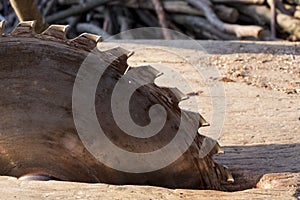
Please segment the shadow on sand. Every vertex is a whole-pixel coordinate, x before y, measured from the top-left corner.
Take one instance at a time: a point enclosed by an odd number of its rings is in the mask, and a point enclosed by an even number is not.
[[[171,40],[110,40],[109,42],[121,44],[121,43],[125,43],[147,45],[171,47],[185,49],[201,50],[205,50],[209,54],[237,54],[242,53],[258,54],[289,55],[300,55],[300,43],[285,42],[281,42],[251,41],[223,41],[201,40],[175,40],[177,41]]]
[[[276,144],[262,145],[240,146],[226,146],[222,148],[225,152],[225,154],[222,154],[215,157],[215,159],[218,163],[226,165],[230,170],[236,182],[232,185],[228,186],[228,190],[234,191],[247,189],[255,187],[257,183],[264,174],[277,173],[300,173],[300,143],[295,144]]]

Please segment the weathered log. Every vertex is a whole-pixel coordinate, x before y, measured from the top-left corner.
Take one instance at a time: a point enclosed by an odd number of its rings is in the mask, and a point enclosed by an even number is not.
[[[153,0],[149,1],[141,0],[130,0],[126,1],[112,0],[97,0],[93,1],[89,0],[83,2],[79,0],[37,0],[38,8],[33,12],[26,8],[25,11],[31,15],[33,15],[40,10],[44,16],[47,16],[45,21],[52,23],[68,23],[67,18],[73,16],[81,16],[78,22],[83,23],[89,22],[93,20],[97,21],[96,25],[106,30],[112,35],[118,33],[126,28],[126,22],[125,18],[132,21],[132,28],[136,28],[144,26],[158,26],[166,28],[176,28],[176,26],[162,15],[161,11],[165,11],[166,15],[179,14],[206,17],[206,22],[220,30],[220,32],[234,35],[234,38],[239,38],[248,39],[248,37],[255,37],[261,39],[271,39],[270,28],[272,35],[272,39],[276,36],[275,32],[280,28],[286,32],[278,31],[277,37],[283,39],[287,39],[289,34],[294,35],[295,40],[299,39],[298,22],[300,18],[300,12],[296,5],[300,0],[204,0]],[[202,35],[200,38],[218,39],[219,37],[206,30],[202,31],[198,29],[195,31],[190,25],[184,26],[177,27],[178,31],[183,32],[195,38]],[[11,9],[5,0],[0,5],[1,14],[6,21],[6,30],[12,30],[16,22],[16,18],[12,18],[9,14],[11,13]],[[270,5],[259,14],[250,12],[248,14],[244,14],[239,7],[248,6],[265,6]],[[120,14],[126,18],[119,17],[114,13],[117,8],[126,9],[130,8],[130,12],[124,12]],[[21,6],[25,8],[27,2],[35,2],[32,0],[22,1],[25,6]],[[73,37],[78,34],[74,29],[71,30]],[[19,16],[21,21],[33,19],[32,17],[23,19]],[[37,19],[37,27],[39,27],[40,19]],[[160,2],[161,6],[154,6],[159,4],[152,2]],[[13,0],[12,2],[21,2],[20,0]],[[196,2],[197,7],[191,2]],[[100,11],[98,5],[102,5]],[[282,22],[276,22],[279,18]],[[204,4],[207,8],[202,8]],[[275,17],[276,12],[279,16]],[[154,10],[157,14],[156,18]],[[106,15],[110,12],[110,16]],[[263,25],[263,27],[258,26]]]
[[[240,6],[235,6],[240,12],[244,14],[252,17],[257,23],[262,25],[265,24],[270,24],[271,18],[270,11],[267,6],[257,5],[246,5],[248,6],[242,5],[238,5]],[[300,20],[292,17],[293,16],[286,15],[281,13],[277,13],[276,19],[279,26],[280,27],[285,31],[293,35],[299,39],[300,39]]]
[[[233,23],[237,22],[237,21],[239,17],[239,15],[238,11],[234,8],[223,5],[216,5],[214,8],[216,13],[219,18],[226,22]]]
[[[163,6],[165,11],[171,13],[183,14],[200,16],[204,16],[204,15],[203,11],[196,9],[192,7],[185,1],[163,1]],[[223,5],[215,5],[215,11],[218,17],[224,21],[227,22],[233,23],[237,21],[238,17],[238,13],[236,9]],[[124,6],[131,8],[133,8],[137,10],[142,9],[154,10],[154,8],[150,1],[139,1],[133,0],[135,1],[122,1],[114,3],[109,4],[111,5],[115,5]]]
[[[286,14],[281,14],[279,13],[276,18],[279,26],[285,31],[297,37],[297,39],[300,39],[300,20],[298,19],[296,19],[291,16],[285,15]]]
[[[209,33],[213,36],[216,36],[214,37],[209,37],[212,39],[232,40],[238,39],[233,35],[227,34],[221,31],[215,27],[210,24],[206,19],[199,17],[195,16],[181,15],[176,14],[178,15],[171,15],[170,17],[177,23],[182,25],[186,25],[193,28],[193,29],[196,28],[203,31],[207,31]]]
[[[226,32],[227,33],[235,34],[238,38],[247,37],[254,37],[262,39],[266,37],[265,31],[264,31],[262,27],[256,26],[246,26],[231,24],[227,24],[219,20],[219,19],[213,11],[211,7],[209,5],[202,1],[192,0],[187,0],[187,2],[188,2],[197,8],[202,10],[204,13],[208,21],[222,31]]]

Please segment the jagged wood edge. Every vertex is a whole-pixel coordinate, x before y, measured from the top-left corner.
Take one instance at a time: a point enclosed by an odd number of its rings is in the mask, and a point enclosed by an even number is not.
[[[19,23],[13,31],[9,34],[6,36],[25,37],[31,37],[38,38],[44,40],[48,40],[57,42],[69,45],[70,46],[88,51],[90,51],[94,50],[99,42],[102,42],[102,38],[101,36],[88,33],[84,33],[73,39],[69,40],[67,38],[67,32],[70,26],[66,25],[52,25],[48,27],[45,31],[39,34],[38,34],[34,31],[35,29],[36,21],[24,21]],[[0,24],[0,34],[4,36],[4,29],[5,21],[1,21]]]
[[[223,154],[224,152],[221,148],[218,142],[215,140],[206,136],[203,136],[203,139],[201,144],[197,144],[199,145],[199,158],[202,158],[207,156],[212,157],[216,154]],[[200,113],[192,111],[181,109],[179,108],[182,114],[186,115],[188,118],[192,119],[191,121],[199,122],[198,123],[198,128],[209,125],[203,117],[202,117]],[[227,168],[213,161],[216,168],[215,169],[217,173],[221,178],[226,180],[228,182],[233,182],[234,180],[232,176]],[[186,100],[187,96],[178,89],[179,88],[173,87],[174,88],[166,87],[159,87],[170,92],[174,95],[176,99],[173,99],[173,102],[177,102],[177,107],[178,106],[180,102]],[[158,87],[154,82],[155,78],[157,78],[160,74],[160,72],[153,67],[151,66],[142,66],[138,68],[144,68],[144,72],[145,72],[149,73],[144,75],[152,77],[152,84]],[[202,156],[201,153],[205,153]]]

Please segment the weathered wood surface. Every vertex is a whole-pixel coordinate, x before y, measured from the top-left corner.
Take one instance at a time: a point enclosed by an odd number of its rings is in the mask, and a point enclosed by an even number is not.
[[[72,91],[74,96],[94,96],[90,94],[82,94],[83,90],[76,91],[76,84],[75,77],[81,77],[79,68],[83,69],[90,60],[86,61],[87,51],[82,50],[88,48],[94,49],[96,44],[82,36],[70,42],[70,46],[66,49],[65,40],[61,39],[59,43],[51,42],[49,35],[56,35],[63,38],[65,34],[51,27],[43,34],[36,36],[44,39],[19,37],[16,35],[29,26],[19,27],[12,33],[14,37],[1,36],[0,45],[1,65],[0,74],[0,122],[0,175],[22,177],[31,174],[40,174],[52,177],[58,180],[93,183],[149,185],[173,188],[208,189],[223,190],[222,183],[233,180],[227,169],[213,162],[212,156],[219,152],[219,146],[214,140],[206,139],[203,135],[197,134],[197,129],[206,123],[196,109],[194,112],[181,110],[178,106],[179,99],[185,96],[173,88],[161,88],[151,83],[138,89],[131,97],[129,109],[131,115],[121,117],[129,118],[132,116],[136,124],[148,124],[149,117],[148,112],[150,105],[160,104],[165,107],[166,114],[166,122],[162,123],[162,128],[157,130],[157,123],[151,130],[155,132],[144,140],[129,135],[123,132],[112,111],[114,107],[112,94],[118,80],[114,77],[122,77],[128,66],[126,61],[130,52],[120,48],[113,48],[105,52],[93,53],[99,60],[93,62],[99,63],[99,67],[105,68],[104,75],[100,74],[88,80],[95,80],[98,76],[105,77],[100,79],[95,102],[96,112],[99,116],[99,122],[104,133],[107,133],[108,140],[120,147],[125,151],[131,151],[140,156],[130,161],[130,156],[121,155],[120,151],[112,152],[116,147],[111,145],[100,150],[106,138],[98,138],[99,143],[92,143],[98,147],[97,152],[93,152],[85,142],[102,136],[82,135],[80,126],[75,126],[78,121],[83,123],[81,127],[92,127],[85,119],[92,119],[84,115],[85,110],[76,109],[77,101],[72,99]],[[147,66],[130,71],[133,77],[127,79],[130,84],[139,83],[141,77],[154,79],[158,72],[154,69]],[[181,137],[191,138],[190,143],[184,147],[183,143],[166,146],[176,140],[179,133]],[[95,158],[98,152],[119,163],[108,164]],[[162,166],[156,164],[162,158],[158,155],[164,155],[163,159],[177,156]],[[140,154],[145,151],[160,153],[151,156],[150,160]],[[200,144],[207,140],[213,145],[209,147]],[[126,99],[123,89],[116,93]],[[199,151],[206,151],[204,156],[199,157]],[[184,149],[175,155],[178,146]],[[121,103],[122,99],[117,102],[124,106],[128,101]],[[33,89],[31,80],[35,81]],[[75,50],[71,45],[78,46]],[[146,129],[143,133],[150,133]],[[195,136],[189,137],[193,132]],[[134,123],[126,122],[127,125]],[[80,48],[82,44],[87,44]]]
[[[229,192],[190,190],[172,190],[163,188],[143,186],[117,186],[102,184],[88,184],[57,182],[21,182],[12,178],[0,177],[1,198],[8,199],[72,199],[76,198],[85,199],[300,199],[300,193],[300,132],[299,128],[300,122],[300,103],[299,90],[300,68],[300,54],[299,43],[293,43],[273,42],[269,43],[237,42],[217,42],[206,41],[200,42],[210,55],[210,57],[205,58],[206,62],[218,68],[223,76],[228,77],[235,82],[224,82],[226,97],[226,116],[222,134],[218,140],[226,153],[215,158],[219,163],[227,165],[230,169],[235,179],[235,183],[228,187],[232,190],[241,190],[236,192]],[[120,44],[125,48],[135,50],[136,54],[130,60],[131,65],[153,63],[162,64],[166,63],[170,66],[180,69],[192,82],[195,76],[184,68],[188,63],[181,58],[178,54],[173,57],[158,50],[164,47],[150,47],[149,44],[155,44],[149,41],[139,41],[148,45],[128,44]],[[201,82],[197,82],[195,88],[203,93],[195,97],[201,102],[200,107],[205,118],[210,119],[210,99],[206,89]],[[172,43],[183,48],[174,51],[181,54],[189,55],[191,59],[199,59],[196,51],[188,49],[188,42],[182,43]],[[248,75],[242,78],[239,76],[235,77],[226,70],[249,68]],[[270,88],[262,88],[255,78],[258,73],[262,79],[271,84]],[[294,82],[296,93],[287,94],[282,88],[292,86]],[[202,129],[202,133],[206,133],[207,129]]]

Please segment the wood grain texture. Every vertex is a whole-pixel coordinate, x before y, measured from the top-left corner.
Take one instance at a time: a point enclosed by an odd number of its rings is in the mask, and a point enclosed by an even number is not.
[[[10,177],[0,177],[0,184],[2,197],[18,199],[40,199],[41,197],[51,199],[73,199],[77,197],[83,199],[194,199],[298,199],[300,195],[299,185],[300,163],[299,153],[300,149],[299,119],[300,115],[300,101],[299,94],[289,94],[273,89],[267,89],[250,84],[239,78],[233,77],[235,82],[224,82],[227,103],[225,121],[223,131],[219,138],[225,154],[214,158],[220,163],[227,165],[231,170],[236,181],[231,187],[232,190],[241,190],[236,192],[222,192],[206,190],[172,190],[158,187],[138,186],[118,186],[102,184],[86,184],[62,182],[20,182]],[[211,65],[218,68],[223,76],[228,75],[226,68],[233,67],[240,69],[251,66],[258,66],[250,71],[252,75],[261,74],[267,74],[266,80],[285,87],[286,81],[298,80],[298,75],[288,71],[296,71],[300,63],[300,56],[299,43],[273,42],[232,42],[210,41],[199,41],[202,47],[208,52],[209,56],[204,60]],[[165,48],[171,51],[170,43],[167,44],[161,41],[137,41],[141,44],[124,43],[119,45],[127,49],[135,50],[135,56],[130,58],[129,63],[134,66],[139,64],[156,63],[162,64],[165,62],[175,68],[181,69],[183,74],[187,75],[191,81],[196,81],[193,74],[186,70],[187,63],[178,57],[172,57],[168,54],[163,54]],[[194,98],[199,98],[204,116],[209,121],[210,117],[209,98],[207,91],[198,81],[195,88],[202,93]],[[172,45],[179,47],[175,49],[181,55],[188,55],[197,60],[198,50],[187,48],[191,45],[173,41]],[[109,48],[117,43],[108,44],[100,44]],[[151,57],[146,57],[152,47]],[[153,46],[157,43],[166,47]],[[208,133],[204,128],[202,134]],[[157,48],[163,50],[158,52]]]

